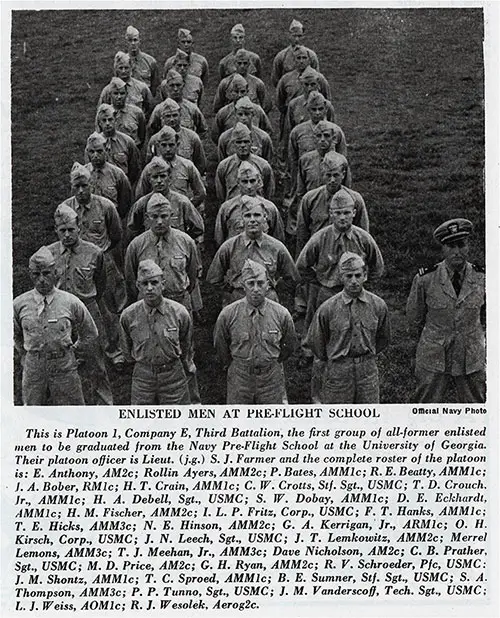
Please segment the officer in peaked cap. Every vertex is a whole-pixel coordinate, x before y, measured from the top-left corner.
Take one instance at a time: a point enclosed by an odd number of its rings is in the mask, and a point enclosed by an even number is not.
[[[484,333],[485,281],[484,269],[469,262],[469,237],[473,227],[469,219],[457,218],[442,223],[434,232],[434,238],[442,245],[443,261],[429,268],[421,268],[414,278],[406,309],[410,328],[414,335],[419,337],[416,353],[415,373],[417,382],[414,402],[449,402],[449,386],[454,383],[457,393],[457,402],[485,402],[485,337]]]

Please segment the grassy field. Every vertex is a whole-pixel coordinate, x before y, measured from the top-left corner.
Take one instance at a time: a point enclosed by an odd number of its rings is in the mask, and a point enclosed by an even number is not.
[[[354,188],[364,196],[371,220],[371,232],[381,248],[387,266],[384,280],[376,291],[389,304],[393,325],[393,344],[380,360],[382,402],[408,402],[413,386],[411,351],[414,343],[407,340],[404,307],[413,276],[421,265],[431,265],[440,259],[439,247],[432,241],[432,230],[441,222],[456,215],[469,218],[476,224],[470,260],[484,265],[484,203],[483,180],[484,152],[483,62],[482,50],[483,26],[481,9],[422,9],[246,10],[138,11],[15,11],[12,22],[12,177],[13,292],[15,296],[30,288],[27,259],[40,245],[55,241],[52,216],[55,206],[70,195],[69,172],[74,160],[82,162],[86,138],[92,130],[98,94],[111,77],[114,52],[124,48],[124,30],[131,23],[140,30],[143,50],[155,56],[161,65],[175,50],[177,28],[191,28],[197,50],[208,58],[211,72],[203,109],[209,123],[212,119],[211,103],[217,84],[217,63],[229,51],[228,34],[234,23],[242,22],[247,30],[247,48],[258,52],[264,63],[264,82],[269,83],[272,58],[287,42],[287,27],[294,16],[306,27],[306,44],[318,52],[322,72],[331,83],[337,120],[347,136]],[[216,365],[211,342],[212,327],[219,310],[217,295],[206,284],[202,285],[208,324],[196,328],[197,363],[203,403],[224,403],[225,379]],[[212,228],[218,204],[212,187],[216,163],[215,147],[207,140],[205,145],[209,159],[208,228],[205,267],[213,255]],[[290,402],[309,402],[309,370],[297,371],[294,358],[287,366]],[[128,403],[130,376],[111,373],[116,403]],[[276,129],[278,117],[275,109],[270,115]],[[276,203],[281,204],[283,189],[279,187]]]

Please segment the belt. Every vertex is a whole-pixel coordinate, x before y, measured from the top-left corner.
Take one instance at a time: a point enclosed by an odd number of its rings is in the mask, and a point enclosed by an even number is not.
[[[232,361],[237,365],[238,365],[244,368],[249,374],[254,375],[262,375],[269,372],[270,370],[278,364],[278,361],[274,361],[267,363],[264,365],[254,366],[251,360],[236,359]]]
[[[137,363],[145,367],[153,373],[158,374],[166,372],[171,370],[176,364],[180,362],[180,358],[176,358],[162,364],[141,362]]]
[[[48,360],[56,359],[65,357],[70,350],[70,349],[66,350],[52,351],[37,350],[29,351],[26,353],[38,356],[40,358],[44,358]]]
[[[332,364],[335,363],[345,363],[350,362],[355,364],[359,364],[370,360],[375,359],[375,355],[370,354],[360,356],[352,357],[348,356],[339,358],[334,360],[327,361]]]

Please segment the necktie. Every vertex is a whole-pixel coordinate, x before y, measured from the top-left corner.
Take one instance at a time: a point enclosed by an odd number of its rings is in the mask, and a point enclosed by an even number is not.
[[[461,278],[460,274],[457,270],[453,275],[452,280],[452,284],[458,298],[461,288]]]
[[[260,349],[258,344],[259,328],[259,313],[257,309],[253,308],[250,315],[251,318],[250,323],[250,331],[251,353],[251,359],[253,362],[254,366],[258,366],[260,358]]]
[[[351,302],[350,310],[351,316],[351,321],[352,335],[351,339],[350,352],[352,356],[359,356],[363,355],[364,351],[362,347],[362,342],[360,325],[359,308],[358,301],[355,297]]]
[[[44,296],[43,301],[43,305],[39,305],[38,310],[38,315],[41,316],[47,316],[49,308],[49,304],[46,296]]]

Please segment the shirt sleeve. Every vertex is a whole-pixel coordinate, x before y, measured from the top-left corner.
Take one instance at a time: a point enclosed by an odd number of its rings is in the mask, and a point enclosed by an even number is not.
[[[194,121],[195,129],[196,133],[201,137],[205,136],[208,130],[208,126],[204,117],[203,113],[196,107],[193,120]]]
[[[391,332],[390,317],[387,306],[384,302],[381,308],[380,313],[378,325],[376,335],[376,352],[377,354],[382,351],[389,346],[391,339]]]
[[[213,111],[215,115],[228,101],[226,99],[227,84],[225,80],[222,80],[219,84],[216,91],[214,98],[213,105]]]
[[[104,262],[103,255],[102,251],[99,251],[96,261],[96,267],[94,273],[94,278],[96,290],[96,299],[99,300],[105,292],[106,286],[106,272],[104,266]]]
[[[220,202],[224,202],[226,198],[225,169],[227,166],[220,162],[216,170],[215,179],[216,197]]]
[[[120,220],[117,209],[113,205],[109,204],[109,206],[105,212],[105,217],[107,230],[110,241],[110,249],[114,248],[120,241],[122,237],[122,229]]]
[[[189,281],[189,286],[188,290],[190,294],[195,287],[198,280],[198,274],[200,270],[201,264],[199,257],[198,250],[193,240],[189,244],[189,258],[187,266],[187,274]]]
[[[223,243],[215,255],[209,268],[207,274],[207,281],[214,286],[221,287],[224,283],[225,276],[229,266],[228,252],[226,247]]]
[[[355,216],[354,225],[363,229],[367,232],[369,232],[369,218],[368,213],[365,202],[361,195],[358,194],[355,198],[355,204],[356,212]]]
[[[320,308],[316,312],[307,333],[304,345],[312,351],[315,357],[322,361],[327,361],[327,343],[330,337],[328,316]]]
[[[207,163],[206,157],[203,145],[199,137],[193,141],[193,150],[192,159],[193,163],[201,174],[205,174]]]
[[[206,190],[201,177],[200,173],[197,168],[193,165],[189,171],[189,176],[190,186],[193,196],[191,200],[194,206],[197,207],[205,201],[206,197]]]
[[[24,338],[23,331],[19,314],[14,306],[13,318],[14,322],[14,345],[17,352],[21,357],[25,354],[24,345]]]
[[[372,282],[377,280],[383,275],[384,271],[384,263],[382,255],[376,243],[372,237],[372,239],[368,246],[367,255],[368,275],[368,279]]]
[[[120,170],[121,173],[118,178],[117,187],[117,199],[118,203],[117,208],[119,214],[121,218],[125,218],[127,215],[133,200],[132,199],[132,189],[129,181],[125,174]]]
[[[136,300],[138,293],[136,285],[136,276],[138,264],[137,261],[137,256],[134,242],[132,242],[127,249],[125,257],[125,263],[124,267],[128,301],[130,304]]]
[[[190,200],[187,197],[184,203],[185,207],[184,211],[186,223],[186,232],[194,239],[204,234],[204,223],[202,218],[200,214],[196,209]]]
[[[409,327],[410,335],[415,338],[419,337],[426,320],[427,310],[425,290],[424,284],[421,276],[417,274],[414,278],[412,284],[406,307],[406,314]]]
[[[132,340],[130,336],[129,327],[126,313],[125,315],[123,312],[120,317],[119,340],[121,350],[124,357],[127,362],[133,362],[132,351]]]
[[[156,95],[156,91],[160,83],[160,76],[159,71],[158,64],[155,59],[151,65],[151,86],[150,90],[153,97]]]
[[[139,142],[140,142],[140,147],[142,147],[145,141],[146,137],[146,121],[145,116],[143,111],[138,108],[140,113],[137,114],[138,130],[137,130]]]
[[[283,67],[281,51],[277,53],[273,61],[272,69],[271,74],[271,81],[273,86],[276,87],[282,75]]]
[[[317,283],[316,274],[314,268],[313,268],[317,263],[319,251],[319,247],[316,238],[311,237],[301,251],[297,259],[296,266],[301,279],[304,282]]]
[[[264,195],[267,199],[271,200],[274,196],[275,190],[275,185],[274,174],[270,165],[266,161],[266,164],[262,170]]]
[[[281,351],[279,360],[280,362],[284,361],[292,355],[297,347],[298,341],[293,320],[288,311],[287,311],[283,319],[282,328]]]
[[[230,334],[227,325],[227,318],[225,312],[221,312],[216,322],[214,330],[214,345],[217,356],[223,367],[227,367],[231,363],[230,342]]]
[[[137,147],[131,137],[128,147],[128,174],[131,185],[135,183],[139,177],[141,173],[140,154]]]
[[[196,369],[193,358],[193,346],[192,342],[193,332],[193,327],[192,320],[186,309],[179,317],[179,342],[181,350],[181,361],[187,373],[193,373]]]
[[[97,328],[91,315],[83,303],[75,297],[73,308],[73,313],[78,337],[73,349],[83,351],[88,350],[90,346],[98,336]]]
[[[293,291],[301,279],[296,266],[288,250],[283,245],[283,247],[278,256],[278,270],[279,274],[282,278],[284,283],[289,290]]]

